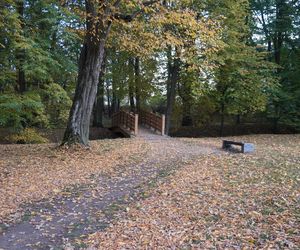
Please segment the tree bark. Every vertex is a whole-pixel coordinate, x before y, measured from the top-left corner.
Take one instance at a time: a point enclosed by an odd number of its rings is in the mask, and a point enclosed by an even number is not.
[[[116,91],[116,86],[114,85],[116,85],[113,81],[112,86],[112,105],[111,103],[112,114],[116,113],[117,111],[118,113],[118,99]]]
[[[105,43],[110,30],[111,25],[111,21],[106,21],[104,16],[105,10],[99,17],[94,1],[90,0],[86,0],[87,24],[87,30],[84,44],[82,48],[79,62],[78,79],[73,104],[71,109],[67,126],[63,140],[62,145],[69,144],[74,144],[78,143],[83,145],[88,146],[89,142],[89,128],[91,115],[97,92],[97,86],[99,82],[99,75],[104,56]]]
[[[141,92],[140,71],[140,60],[137,56],[135,59],[135,86],[136,104],[136,113],[139,113],[141,108],[141,102],[140,104],[141,96]]]
[[[236,116],[236,125],[240,125],[241,123],[241,116],[242,115],[238,114]]]
[[[108,115],[110,118],[112,114],[111,101],[111,97],[109,87],[109,83],[107,83],[105,87],[106,88],[107,102]]]
[[[284,35],[282,31],[282,27],[280,27],[280,22],[284,19],[283,6],[283,1],[279,1],[277,2],[276,3],[276,18],[275,31],[273,43],[274,45],[274,59],[276,64],[280,66],[281,64],[281,57],[282,49],[283,45]],[[273,123],[273,132],[276,133],[278,132],[278,123],[280,119],[281,108],[278,102],[279,101],[273,100],[275,112],[275,116]],[[278,66],[277,71],[279,77],[282,69],[279,67]],[[282,79],[279,80],[282,82]]]
[[[131,112],[135,112],[136,108],[135,110],[134,92],[134,65],[134,60],[133,58],[129,58],[129,65],[130,73],[128,90],[129,92],[129,98],[130,108]]]
[[[220,130],[220,137],[224,136],[223,135],[224,128],[225,112],[225,105],[224,101],[222,101],[221,106],[221,115]]]
[[[192,102],[193,100],[191,86],[192,85],[188,82],[184,82],[179,86],[178,87],[178,92],[180,97],[181,97],[183,109],[183,113],[181,125],[184,126],[191,126],[193,125],[193,121],[191,113]]]
[[[167,103],[166,112],[165,129],[165,133],[168,135],[170,131],[172,112],[173,114],[173,109],[175,101],[176,93],[176,86],[179,79],[180,62],[180,58],[175,58],[173,61],[171,48],[169,48],[168,51],[168,70],[167,91]]]
[[[22,49],[16,49],[16,55],[17,63],[16,67],[17,71],[17,80],[18,90],[21,94],[25,92],[26,90],[26,83],[24,67],[25,59],[25,49],[20,48]],[[24,22],[24,1],[17,1],[17,11],[19,16],[19,20],[20,20],[22,32],[24,32],[25,25]]]
[[[99,82],[98,87],[97,96],[94,107],[95,107],[94,113],[94,117],[93,124],[95,127],[103,127],[103,118],[104,100],[104,83],[105,79],[104,79],[106,67],[106,55],[104,55],[103,63],[102,64],[100,73],[99,78]]]

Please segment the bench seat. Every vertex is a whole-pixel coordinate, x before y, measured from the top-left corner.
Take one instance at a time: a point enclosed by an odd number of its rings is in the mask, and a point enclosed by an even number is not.
[[[241,152],[244,153],[249,153],[254,152],[255,149],[254,144],[250,143],[240,142],[231,141],[227,140],[223,140],[223,144],[222,148],[225,149],[230,149],[232,145],[242,146],[241,147]]]

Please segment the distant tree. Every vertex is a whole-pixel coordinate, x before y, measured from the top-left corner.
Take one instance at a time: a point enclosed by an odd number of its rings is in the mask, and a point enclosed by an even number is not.
[[[249,18],[248,7],[248,1],[221,0],[217,2],[213,2],[213,6],[212,11],[216,14],[225,16],[223,21],[224,29],[222,39],[225,44],[224,48],[218,55],[217,61],[219,66],[215,73],[215,95],[221,116],[220,136],[223,134],[224,120],[226,114],[231,114],[240,115],[248,113],[252,113],[265,110],[267,102],[267,94],[266,90],[275,83],[275,79],[273,79],[272,74],[275,70],[274,66],[266,61],[266,54],[258,52],[256,48],[250,44],[249,24],[247,21]]]
[[[252,32],[255,36],[254,42],[262,46],[266,47],[269,53],[269,60],[276,63],[278,67],[275,73],[279,80],[280,85],[271,93],[268,104],[267,112],[269,117],[273,122],[275,133],[279,123],[281,123],[292,126],[296,128],[300,127],[299,101],[300,97],[300,83],[299,79],[300,75],[300,61],[299,57],[300,47],[299,39],[300,21],[300,2],[293,0],[273,0],[267,1],[255,0],[251,0],[251,7],[253,20]]]

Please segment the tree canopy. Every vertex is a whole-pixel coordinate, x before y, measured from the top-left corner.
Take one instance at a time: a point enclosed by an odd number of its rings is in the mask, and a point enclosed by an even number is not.
[[[0,112],[0,126],[13,128],[17,133],[28,127],[67,127],[63,143],[81,143],[87,145],[90,124],[102,125],[103,116],[109,116],[124,106],[133,112],[138,112],[143,108],[167,114],[166,131],[169,132],[181,126],[195,126],[220,122],[222,135],[223,127],[231,116],[248,117],[263,116],[266,123],[272,123],[275,132],[281,124],[299,129],[300,125],[299,8],[299,2],[291,0],[262,1],[258,0],[210,0],[128,1],[116,0],[98,1],[94,0],[76,1],[4,0],[0,4],[0,104],[2,108]]]

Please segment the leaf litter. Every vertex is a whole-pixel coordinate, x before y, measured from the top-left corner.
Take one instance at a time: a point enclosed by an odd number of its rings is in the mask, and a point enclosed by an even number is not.
[[[89,182],[91,175],[100,174],[110,174],[118,165],[123,166],[127,161],[128,165],[132,160],[133,155],[141,156],[147,149],[142,141],[138,142],[134,140],[119,139],[113,140],[93,141],[89,149],[79,147],[75,147],[70,149],[64,148],[57,148],[55,144],[35,145],[0,145],[0,223],[6,221],[14,220],[20,217],[22,213],[21,205],[44,199],[60,193],[66,194],[63,189],[71,185],[81,184]]]
[[[27,232],[19,231],[18,241],[12,227],[11,238],[4,234],[2,239],[14,242],[17,247],[8,249],[31,249],[49,247],[48,242],[43,242],[46,237],[51,237],[56,247],[61,240],[66,249],[181,249],[226,248],[240,249],[263,248],[288,248],[295,249],[299,248],[299,198],[300,136],[281,136],[261,135],[232,138],[256,143],[257,152],[249,155],[225,153],[220,150],[221,138],[153,140],[122,140],[93,142],[91,150],[75,149],[54,150],[54,145],[3,146],[1,153],[0,172],[1,187],[0,198],[6,199],[7,203],[1,205],[1,219],[11,221],[21,211],[40,234],[38,238],[32,230]],[[50,200],[49,207],[41,206],[40,210],[30,210],[30,214],[24,214],[23,206],[30,203],[37,204],[40,199]],[[138,194],[138,200],[129,192],[135,184]],[[106,209],[91,205],[103,201],[107,204]],[[33,237],[35,244],[20,241]],[[67,231],[62,234],[57,233],[63,225]],[[90,233],[88,238],[84,235],[78,236],[82,231]],[[94,176],[103,176],[104,181],[92,178]],[[59,205],[70,206],[68,202],[72,202],[71,210]],[[61,196],[65,197],[56,201],[50,199]],[[141,174],[137,173],[136,168],[140,168]],[[96,221],[99,227],[93,227]],[[90,216],[86,217],[87,210]]]
[[[255,143],[257,148],[255,154],[234,154],[230,153],[202,155],[191,164],[184,166],[153,188],[148,191],[148,197],[137,204],[133,204],[123,211],[107,230],[91,234],[87,241],[88,249],[228,249],[300,249],[300,135],[258,135],[256,136],[236,137],[232,139],[250,141]],[[221,142],[215,139],[182,139],[190,143],[211,143],[216,146]]]

